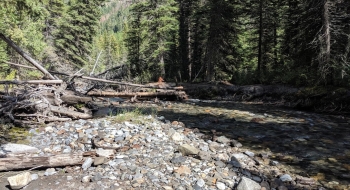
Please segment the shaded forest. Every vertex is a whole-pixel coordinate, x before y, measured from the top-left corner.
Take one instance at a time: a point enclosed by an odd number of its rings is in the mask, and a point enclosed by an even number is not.
[[[350,81],[350,2],[343,0],[252,0],[248,1],[234,0],[144,0],[140,1],[96,0],[44,0],[40,1],[28,0],[2,0],[0,4],[0,32],[11,39],[26,52],[43,64],[46,69],[61,72],[75,72],[82,69],[83,74],[93,75],[123,65],[127,67],[113,80],[128,80],[142,83],[155,80],[161,75],[166,81],[187,82],[217,81],[224,80],[238,85],[255,84],[287,84],[295,86],[319,86],[328,85],[349,87]],[[0,40],[0,79],[38,79],[43,77],[38,71],[19,68],[14,64],[26,65],[26,61],[4,42]]]

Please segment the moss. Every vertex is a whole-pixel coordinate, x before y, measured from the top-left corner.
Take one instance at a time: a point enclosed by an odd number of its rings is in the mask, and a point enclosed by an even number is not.
[[[28,136],[29,137],[31,137],[31,135],[27,129],[26,128],[18,127],[12,127],[12,128],[8,130],[7,134],[9,138],[10,141],[13,142],[24,144],[29,144]]]

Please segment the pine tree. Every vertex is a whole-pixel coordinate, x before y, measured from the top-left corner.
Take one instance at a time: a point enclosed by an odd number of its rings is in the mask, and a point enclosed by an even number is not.
[[[83,66],[88,63],[88,58],[91,52],[93,39],[96,33],[100,14],[99,7],[103,1],[101,0],[77,0],[75,1],[69,1],[66,12],[60,20],[58,26],[59,24],[59,30],[54,33],[55,42],[55,46],[57,54],[61,56],[66,64],[70,64],[79,67]]]

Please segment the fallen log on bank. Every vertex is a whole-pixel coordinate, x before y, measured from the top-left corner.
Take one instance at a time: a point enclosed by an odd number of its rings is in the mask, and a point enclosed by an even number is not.
[[[76,153],[74,154],[63,154],[44,156],[35,156],[25,155],[11,156],[4,158],[0,158],[0,171],[7,171],[23,169],[38,167],[45,167],[43,168],[56,167],[66,166],[77,165],[81,165],[84,160],[84,154],[82,153]]]
[[[188,98],[185,92],[183,91],[169,91],[171,90],[156,92],[119,92],[103,91],[96,90],[88,92],[88,95],[93,96],[115,97],[126,98],[131,98],[136,96],[139,99],[143,99],[148,98],[146,99],[153,98],[163,98],[165,97],[171,99],[177,99],[179,100],[186,99]]]

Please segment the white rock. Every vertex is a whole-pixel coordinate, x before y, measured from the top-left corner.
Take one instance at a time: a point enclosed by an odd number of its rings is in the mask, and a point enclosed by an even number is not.
[[[82,182],[85,183],[86,183],[90,182],[91,177],[89,176],[85,176],[82,178]]]
[[[53,128],[50,126],[46,127],[45,128],[45,132],[53,133],[51,132],[53,132]]]
[[[261,188],[261,186],[256,182],[246,177],[242,177],[241,182],[240,180],[238,187],[237,185],[237,190],[260,190]]]
[[[9,144],[5,144],[1,146],[4,152],[13,153],[11,154],[28,153],[35,153],[39,152],[39,149],[37,148],[26,145],[21,144],[7,143]]]
[[[200,187],[203,187],[205,185],[205,181],[202,179],[198,179],[200,180],[197,180],[196,184]]]
[[[171,137],[172,140],[175,141],[182,141],[184,138],[182,135],[177,132],[175,132]]]
[[[11,189],[19,189],[25,186],[31,182],[32,181],[32,177],[30,173],[29,172],[26,172],[13,176],[7,178],[7,179],[11,187]]]
[[[87,170],[90,166],[91,168],[92,162],[93,164],[93,159],[91,158],[87,158],[83,164],[82,166],[83,170]]]
[[[54,168],[49,168],[45,171],[44,175],[47,176],[49,176],[55,174],[56,172]]]
[[[164,190],[172,190],[174,189],[170,186],[162,186]]]
[[[114,156],[114,150],[110,149],[104,149],[100,148],[96,150],[96,154],[100,156],[101,157],[103,156],[108,158],[109,157]]]
[[[226,186],[225,184],[221,182],[217,182],[216,185],[216,187],[220,190],[225,190]]]

